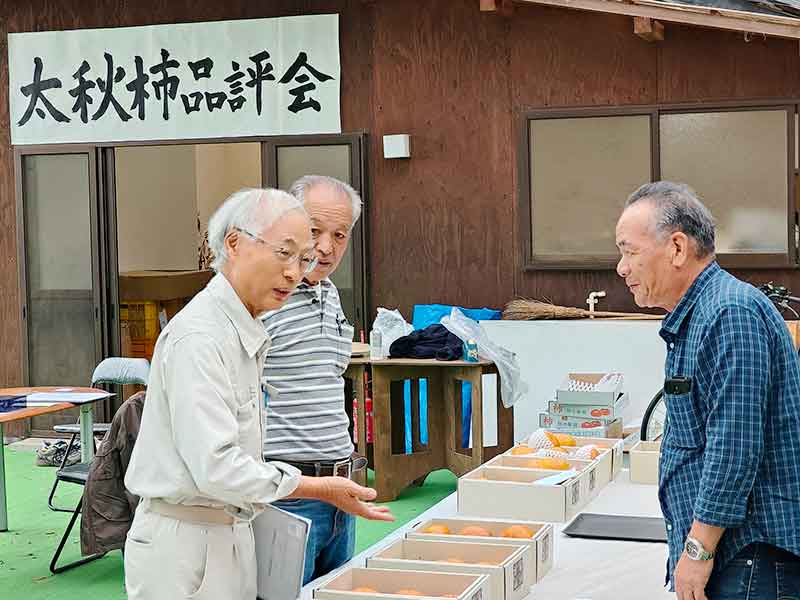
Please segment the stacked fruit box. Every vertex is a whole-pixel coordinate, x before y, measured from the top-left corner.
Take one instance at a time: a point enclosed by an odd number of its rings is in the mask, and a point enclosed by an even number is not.
[[[367,558],[366,568],[347,569],[315,590],[315,597],[324,600],[380,600],[388,595],[404,600],[410,597],[455,598],[462,600],[523,600],[554,565],[554,531],[552,523],[570,520],[615,476],[615,464],[621,468],[622,440],[579,438],[563,433],[537,430],[527,440],[461,477],[458,482],[458,516],[420,520],[405,536],[382,548]]]
[[[365,568],[353,568],[344,571],[315,590],[314,597],[323,600],[378,600],[390,595],[400,600],[411,598],[456,598],[460,600],[521,600],[529,594],[531,587],[552,568],[554,538],[552,525],[518,520],[496,520],[487,518],[458,516],[421,521],[402,538],[383,548],[367,559]]]
[[[621,373],[569,373],[556,391],[556,399],[548,403],[548,411],[539,414],[539,426],[550,430],[568,433],[574,436],[585,437],[620,438],[623,434],[622,414],[628,404],[628,396],[623,390],[623,377]]]
[[[554,538],[552,522],[564,522],[574,517],[611,481],[622,465],[622,439],[604,439],[607,428],[573,426],[535,431],[529,439],[464,475],[458,481],[458,516],[425,520],[416,524],[407,534],[368,557],[365,568],[352,568],[341,572],[314,591],[315,598],[322,600],[385,600],[387,595],[400,600],[415,598],[473,600],[522,600],[552,567]],[[563,406],[577,406],[574,418],[593,421],[597,406],[608,411],[601,417],[616,421],[626,401],[620,389],[622,383],[613,381],[606,376],[579,377],[573,391],[588,394],[581,402],[563,402]]]

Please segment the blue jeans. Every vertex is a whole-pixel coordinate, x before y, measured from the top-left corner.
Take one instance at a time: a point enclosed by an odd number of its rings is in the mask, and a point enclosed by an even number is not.
[[[746,547],[719,572],[713,574],[706,587],[706,595],[709,600],[800,600],[800,557],[771,545],[756,543]]]
[[[334,570],[353,558],[355,547],[355,518],[331,505],[317,500],[295,499],[278,501],[272,504],[276,507],[296,515],[309,519],[312,524],[306,549],[303,582],[305,584]]]

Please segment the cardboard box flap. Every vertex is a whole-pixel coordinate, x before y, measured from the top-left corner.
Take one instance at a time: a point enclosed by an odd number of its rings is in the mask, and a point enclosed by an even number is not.
[[[450,542],[415,539],[400,539],[376,554],[372,558],[386,558],[419,561],[448,562],[453,558],[453,565],[462,562],[466,564],[473,564],[490,563],[485,566],[500,566],[522,552],[518,546],[511,546],[483,543],[455,541]]]
[[[492,459],[484,465],[489,466],[530,469],[547,470],[554,470],[539,466],[534,462],[538,459],[534,456],[501,454]],[[592,460],[587,460],[572,458],[569,454],[565,454],[564,459],[571,467],[577,471],[582,471],[592,464]]]
[[[353,568],[347,570],[324,584],[314,595],[321,595],[323,591],[346,592],[354,598],[362,598],[376,595],[369,593],[353,592],[354,588],[364,587],[376,590],[378,596],[390,595],[394,598],[416,598],[413,596],[397,595],[397,591],[412,588],[422,593],[425,598],[440,598],[447,594],[455,595],[466,600],[472,600],[471,594],[479,590],[488,578],[484,575],[446,573],[427,571],[361,568]]]
[[[617,392],[621,393],[623,388],[624,378],[622,373],[568,373],[558,389],[560,390],[574,392],[578,391],[591,392]]]
[[[480,517],[458,516],[447,518],[436,518],[419,522],[413,526],[413,532],[427,535],[424,530],[433,525],[445,525],[450,531],[450,535],[466,540],[475,541],[496,541],[496,539],[509,540],[522,543],[530,540],[503,537],[501,532],[514,525],[523,525],[534,533],[534,540],[540,533],[549,529],[549,524],[525,520],[513,519],[496,520]],[[470,536],[464,536],[458,533],[469,525],[479,525],[485,528],[492,534],[490,538]]]

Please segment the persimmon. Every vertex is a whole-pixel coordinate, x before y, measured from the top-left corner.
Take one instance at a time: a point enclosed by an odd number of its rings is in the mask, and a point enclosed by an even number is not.
[[[470,536],[491,537],[492,535],[490,531],[483,527],[478,525],[471,525],[465,527],[460,531],[460,535]]]

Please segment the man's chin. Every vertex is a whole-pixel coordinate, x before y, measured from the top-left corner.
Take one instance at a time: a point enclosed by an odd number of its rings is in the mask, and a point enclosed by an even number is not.
[[[330,276],[334,272],[333,268],[325,266],[320,266],[311,273],[307,278],[316,282],[318,282]]]

